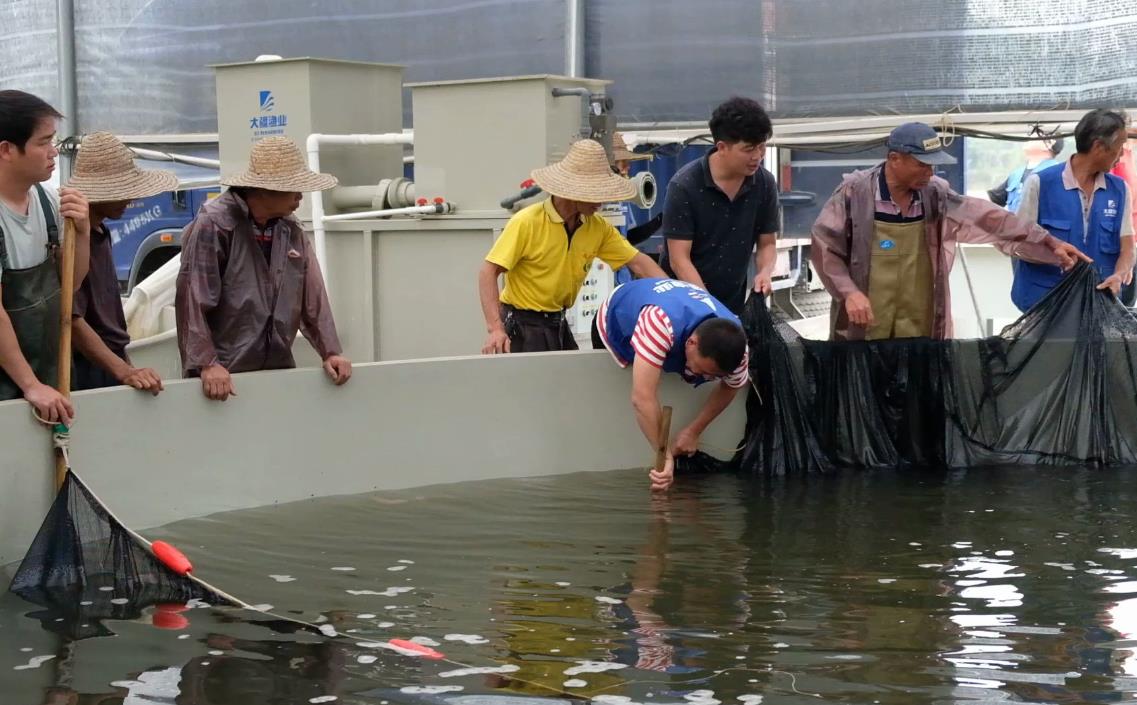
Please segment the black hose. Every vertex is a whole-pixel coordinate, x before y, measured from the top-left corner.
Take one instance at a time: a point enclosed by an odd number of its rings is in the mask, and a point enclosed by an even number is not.
[[[518,202],[535,196],[542,192],[541,187],[535,184],[513,195],[506,198],[500,202],[500,206],[506,210],[511,210],[514,206]]]

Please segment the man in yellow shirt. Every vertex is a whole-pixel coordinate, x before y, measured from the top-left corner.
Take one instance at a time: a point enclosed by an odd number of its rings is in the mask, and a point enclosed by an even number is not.
[[[522,209],[511,218],[479,268],[479,293],[488,333],[482,353],[534,352],[578,349],[563,313],[574,303],[594,258],[599,258],[615,270],[625,266],[639,277],[666,277],[655,262],[626,241],[616,229],[596,213],[604,203],[633,199],[637,190],[629,180],[613,172],[602,145],[592,140],[581,140],[573,144],[561,162],[534,170],[531,177],[551,198]],[[505,289],[499,292],[498,277],[505,273]]]

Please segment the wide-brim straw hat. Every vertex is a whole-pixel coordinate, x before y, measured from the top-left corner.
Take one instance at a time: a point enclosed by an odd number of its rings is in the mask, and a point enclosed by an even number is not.
[[[66,185],[83,193],[89,203],[115,202],[145,198],[176,189],[178,185],[178,178],[173,172],[162,170],[143,170],[136,165],[133,152],[112,134],[105,132],[97,132],[88,135],[82,140],[74,166],[72,175]]]
[[[554,164],[531,171],[532,178],[546,193],[569,200],[592,203],[601,203],[628,200],[636,196],[637,190],[635,183],[613,172],[602,144],[590,139],[582,139],[572,144],[564,159]]]
[[[288,137],[274,136],[265,138],[255,143],[251,149],[248,168],[242,173],[228,175],[220,180],[221,185],[261,189],[282,192],[311,192],[331,189],[338,184],[337,178],[329,174],[315,172],[310,170],[298,145]]]
[[[614,133],[612,139],[612,152],[614,161],[644,161],[653,159],[654,155],[647,153],[638,153],[633,151],[628,147],[625,139],[621,133]]]

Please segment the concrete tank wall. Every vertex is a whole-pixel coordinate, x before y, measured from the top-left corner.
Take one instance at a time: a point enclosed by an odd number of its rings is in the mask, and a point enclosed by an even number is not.
[[[654,456],[636,426],[629,404],[630,373],[617,367],[606,352],[586,351],[490,357],[467,357],[360,364],[346,387],[335,388],[318,368],[236,375],[237,396],[222,404],[205,400],[197,380],[172,381],[158,398],[124,388],[76,393],[78,420],[72,432],[72,461],[77,472],[124,522],[139,530],[184,518],[315,497],[472,480],[646,467]],[[5,439],[0,468],[0,566],[21,559],[53,499],[50,434],[34,420],[25,401],[0,402],[0,438]],[[741,438],[744,408],[741,396],[707,432],[705,440],[719,447],[735,447]],[[674,430],[694,417],[701,395],[668,374],[662,397],[675,407]]]

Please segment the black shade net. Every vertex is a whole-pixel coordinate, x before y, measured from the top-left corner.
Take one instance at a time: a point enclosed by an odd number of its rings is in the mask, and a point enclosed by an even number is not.
[[[229,605],[229,600],[203,587],[188,577],[177,574],[153,556],[144,544],[122,526],[75,475],[69,472],[28,552],[19,567],[9,588],[12,592],[44,608],[29,615],[40,619],[45,628],[73,639],[111,634],[102,621],[138,619],[147,608],[157,607],[156,625],[192,599],[215,605]]]
[[[751,350],[752,389],[748,397],[745,445],[733,460],[741,472],[782,475],[830,471],[841,468],[958,468],[1010,464],[1100,466],[1137,465],[1137,318],[1107,292],[1097,290],[1098,278],[1091,265],[1076,266],[1047,296],[998,336],[975,340],[902,339],[861,342],[812,341],[801,338],[788,324],[774,320],[761,297],[751,297],[743,316]]]

